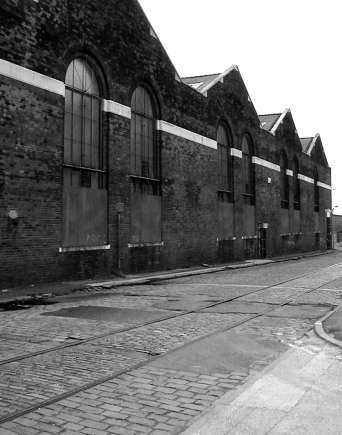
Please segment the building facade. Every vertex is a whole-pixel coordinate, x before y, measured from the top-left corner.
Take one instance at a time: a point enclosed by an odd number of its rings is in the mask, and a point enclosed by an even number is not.
[[[108,276],[119,270],[137,272],[284,254],[329,247],[327,210],[331,208],[331,175],[320,137],[299,138],[290,110],[277,114],[258,116],[236,65],[223,73],[197,77],[180,78],[139,4],[136,0],[2,0],[0,9],[0,286],[14,286],[22,283]]]

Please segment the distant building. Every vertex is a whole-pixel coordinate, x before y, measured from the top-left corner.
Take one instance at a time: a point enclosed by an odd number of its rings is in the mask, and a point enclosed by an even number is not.
[[[335,248],[342,249],[342,215],[333,214],[332,219],[332,224],[333,240],[333,244]]]
[[[325,210],[331,209],[330,171],[320,137],[299,138],[290,110],[280,113],[258,116],[236,65],[223,73],[196,77],[180,78],[137,1],[123,0],[1,0],[0,9],[0,286],[12,286],[23,283],[110,275],[120,268],[124,271],[145,271],[284,254],[326,248],[328,223]]]

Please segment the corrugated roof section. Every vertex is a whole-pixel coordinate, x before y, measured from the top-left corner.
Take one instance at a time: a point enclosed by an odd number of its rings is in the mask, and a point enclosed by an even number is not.
[[[195,89],[199,92],[200,92],[210,83],[220,75],[221,74],[209,74],[211,75],[206,75],[190,77],[186,77],[181,79],[184,83]]]
[[[279,118],[282,114],[280,113],[276,113],[278,114],[273,114],[259,115],[261,126],[264,130],[271,131],[273,127]]]

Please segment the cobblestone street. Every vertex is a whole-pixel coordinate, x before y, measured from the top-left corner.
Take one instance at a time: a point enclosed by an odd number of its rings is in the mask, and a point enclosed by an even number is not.
[[[19,310],[0,312],[0,435],[48,434],[176,434],[182,432],[229,391],[239,392],[240,388],[291,347],[303,347],[308,339],[307,335],[315,321],[342,302],[342,255],[337,252],[326,255],[292,261],[176,279],[145,285],[88,291],[83,294],[51,298],[42,304]]]

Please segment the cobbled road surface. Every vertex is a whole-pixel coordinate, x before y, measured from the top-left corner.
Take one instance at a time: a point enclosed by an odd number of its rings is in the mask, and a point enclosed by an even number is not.
[[[342,253],[334,253],[298,260],[165,281],[154,284],[95,291],[79,296],[54,298],[41,305],[19,310],[0,312],[0,435],[75,434],[178,434],[187,428],[202,412],[215,405],[215,401],[231,390],[236,390],[268,365],[290,346],[302,346],[315,321],[342,302]]]

